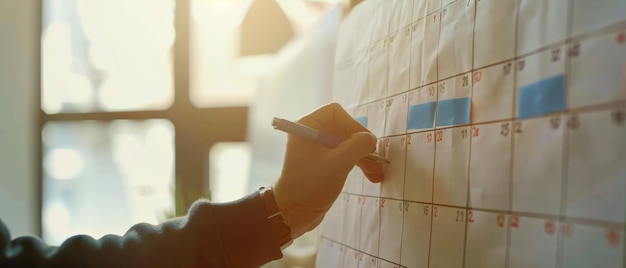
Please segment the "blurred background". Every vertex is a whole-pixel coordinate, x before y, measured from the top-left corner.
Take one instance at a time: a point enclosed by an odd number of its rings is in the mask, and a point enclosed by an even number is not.
[[[272,115],[295,119],[329,100],[330,79],[333,63],[334,36],[332,16],[339,18],[341,13],[331,11],[339,6],[345,11],[360,1],[340,0],[4,0],[0,2],[0,214],[14,236],[39,235],[49,244],[56,245],[72,235],[80,233],[98,237],[108,233],[121,234],[137,222],[157,223],[177,215],[184,215],[190,204],[202,197],[218,202],[234,200],[264,185],[269,185],[279,174],[286,135],[274,132],[270,125]],[[309,266],[307,259],[314,255],[317,237],[314,233],[299,240],[287,251],[285,260],[267,265],[273,267]],[[311,69],[329,69],[311,75]]]

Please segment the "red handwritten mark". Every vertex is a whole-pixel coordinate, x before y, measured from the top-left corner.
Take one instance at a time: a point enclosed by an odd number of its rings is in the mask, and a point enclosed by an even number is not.
[[[474,223],[475,221],[473,218],[473,211],[470,210],[468,213],[468,222],[470,223]]]
[[[624,44],[626,40],[626,33],[622,31],[623,32],[621,32],[617,35],[616,40],[619,44]]]
[[[555,226],[554,222],[550,221],[546,221],[548,222],[544,223],[544,231],[549,235],[553,235],[555,232]]]
[[[358,260],[359,258],[358,257],[359,253],[355,251],[354,254],[354,258]]]
[[[384,208],[385,206],[385,199],[381,199],[381,208]]]
[[[574,225],[570,224],[566,224],[562,226],[562,232],[564,236],[569,238],[573,235],[574,229]]]
[[[482,73],[481,71],[477,71],[473,73],[474,84],[475,84],[481,81],[482,77]]]
[[[440,130],[436,132],[436,138],[437,142],[442,142],[443,140],[443,132],[444,131]]]
[[[621,234],[616,230],[612,229],[608,229],[610,230],[607,230],[605,236],[607,240],[608,243],[613,247],[619,247],[621,238]]]
[[[510,226],[513,228],[519,228],[519,226],[520,218],[517,216],[512,216],[511,218],[511,222]]]
[[[496,217],[497,221],[497,223],[498,227],[503,228],[505,223],[505,216],[501,214]]]

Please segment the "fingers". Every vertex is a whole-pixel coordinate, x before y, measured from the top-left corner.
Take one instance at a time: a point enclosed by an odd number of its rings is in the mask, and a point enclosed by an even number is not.
[[[305,116],[297,121],[300,123],[337,136],[341,138],[346,139],[356,132],[370,132],[365,127],[355,120],[337,103],[331,103],[317,109],[313,112]]]
[[[340,165],[344,165],[347,167],[352,168],[354,164],[366,155],[370,153],[375,146],[377,141],[375,136],[368,132],[357,132],[352,135],[338,146],[335,151],[338,155],[336,160]]]
[[[365,159],[362,159],[357,162],[357,166],[359,166],[369,181],[373,183],[378,183],[383,181],[384,177],[383,168],[383,164],[379,162],[376,162]]]

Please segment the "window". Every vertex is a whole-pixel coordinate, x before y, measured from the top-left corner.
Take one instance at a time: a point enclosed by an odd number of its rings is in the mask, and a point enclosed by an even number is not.
[[[247,122],[247,107],[243,104],[236,106],[199,108],[191,103],[189,86],[190,2],[170,0],[112,0],[102,1],[80,0],[43,0],[42,5],[42,76],[41,101],[42,213],[42,235],[49,244],[57,244],[73,234],[83,233],[97,237],[107,233],[123,234],[132,224],[139,222],[157,223],[170,216],[185,214],[190,204],[201,197],[208,197],[208,167],[211,146],[219,142],[244,142]]]
[[[209,185],[215,188],[217,201],[229,200],[248,192],[256,183],[247,181],[244,168],[234,175],[219,167],[232,165],[234,157],[241,168],[242,159],[250,159],[252,148],[240,143],[246,140],[249,107],[254,101],[259,78],[267,74],[274,59],[271,55],[240,57],[238,50],[240,24],[253,0],[43,0],[42,4],[41,105],[40,122],[42,139],[40,144],[42,189],[42,236],[49,244],[58,244],[72,234],[83,233],[96,237],[108,233],[121,234],[136,222],[156,223],[172,216],[185,214],[189,206],[200,197],[210,197]],[[303,32],[330,6],[321,3],[336,1],[276,0],[297,32]],[[230,178],[228,187],[221,178]],[[223,193],[224,187],[232,191]]]

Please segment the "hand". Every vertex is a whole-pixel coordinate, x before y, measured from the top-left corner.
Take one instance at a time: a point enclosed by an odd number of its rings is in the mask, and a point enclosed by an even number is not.
[[[361,158],[375,150],[377,138],[364,127],[350,116],[339,104],[331,103],[298,120],[299,123],[336,136],[345,140],[335,148],[329,148],[311,141],[292,135],[288,136],[286,153],[281,174],[274,187],[276,202],[292,231],[292,238],[296,238],[315,227],[319,224],[342,190],[347,175],[356,164],[361,168],[368,179],[373,182],[380,182],[383,178],[382,164],[366,160]]]

